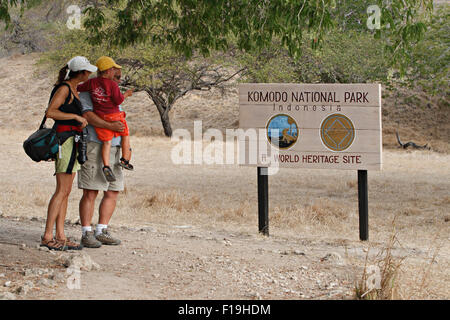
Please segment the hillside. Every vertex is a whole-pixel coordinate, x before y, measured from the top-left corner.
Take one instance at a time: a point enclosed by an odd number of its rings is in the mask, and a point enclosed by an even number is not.
[[[400,89],[397,93],[383,91],[382,111],[383,117],[383,143],[386,148],[397,148],[398,144],[395,136],[395,131],[399,130],[402,141],[413,141],[419,144],[427,143],[434,150],[440,152],[450,152],[450,116],[446,107],[435,98],[429,96],[404,89]],[[0,67],[3,71],[0,77],[1,94],[0,99],[0,128],[14,128],[32,130],[38,126],[47,104],[52,85],[55,81],[56,75],[45,73],[39,74],[35,65],[38,58],[38,53],[25,55],[18,54],[0,59]],[[171,115],[173,128],[183,128],[192,130],[194,120],[202,120],[204,130],[211,128],[225,129],[237,127],[239,110],[236,87],[223,94],[217,90],[194,92],[188,95],[176,103]],[[125,109],[131,130],[131,135],[142,136],[162,135],[163,131],[158,113],[152,101],[142,92],[138,92],[125,102]]]

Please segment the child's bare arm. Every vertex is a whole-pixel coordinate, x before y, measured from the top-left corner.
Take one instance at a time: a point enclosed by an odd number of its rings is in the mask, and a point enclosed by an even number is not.
[[[130,89],[128,90],[124,93],[124,97],[125,99],[133,95],[134,89]]]

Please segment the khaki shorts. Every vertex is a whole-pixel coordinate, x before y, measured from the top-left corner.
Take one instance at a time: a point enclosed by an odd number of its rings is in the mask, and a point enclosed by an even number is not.
[[[102,145],[95,142],[88,142],[87,147],[87,156],[88,160],[83,164],[78,172],[78,188],[83,189],[103,191],[124,191],[123,174],[122,169],[119,165],[121,154],[121,147],[111,147],[110,159],[111,161],[111,168],[117,180],[113,182],[108,182],[105,177],[102,170],[103,166],[101,151]]]
[[[69,165],[73,147],[74,143],[74,138],[73,136],[68,138],[67,139],[61,146],[60,150],[61,152],[58,151],[55,162],[55,173],[66,173],[67,170]],[[75,158],[74,164],[73,166],[72,173],[74,173],[80,170],[80,165],[77,159]],[[79,156],[78,155],[78,151],[76,151],[75,157]]]

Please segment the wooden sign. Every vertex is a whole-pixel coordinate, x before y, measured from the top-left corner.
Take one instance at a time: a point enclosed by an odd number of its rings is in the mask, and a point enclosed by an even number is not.
[[[365,170],[381,170],[382,164],[381,92],[381,85],[377,84],[281,84],[253,83],[239,85],[239,126],[244,132],[240,137],[240,152],[244,152],[245,156],[241,158],[241,165],[246,165],[262,167],[276,165],[284,167]]]

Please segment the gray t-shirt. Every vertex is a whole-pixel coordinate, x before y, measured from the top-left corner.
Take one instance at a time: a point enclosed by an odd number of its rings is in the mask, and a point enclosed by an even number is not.
[[[84,115],[84,113],[89,111],[93,111],[93,104],[89,92],[82,92],[80,93],[79,94],[80,100],[82,104],[82,112]],[[88,124],[87,128],[88,132],[88,142],[95,142],[100,144],[102,143],[98,138],[95,130],[93,126]],[[121,138],[119,135],[118,137],[114,137],[112,140],[112,145],[113,147],[122,145],[121,144]],[[122,112],[122,109],[120,105],[119,107]]]

